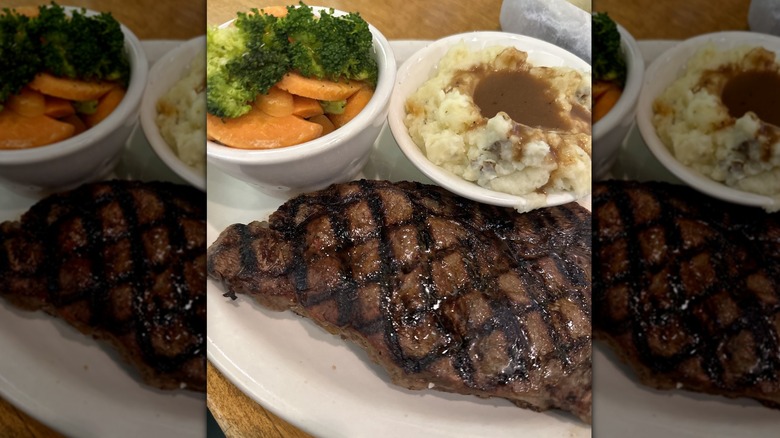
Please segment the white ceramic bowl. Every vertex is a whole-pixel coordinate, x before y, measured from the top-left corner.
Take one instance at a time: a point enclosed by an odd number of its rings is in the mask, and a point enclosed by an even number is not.
[[[634,121],[636,107],[644,78],[645,64],[637,43],[631,34],[618,24],[618,30],[621,36],[621,47],[627,68],[627,78],[622,95],[613,108],[597,122],[593,126],[592,134],[593,138],[593,174],[596,179],[605,177],[616,160],[621,143],[628,133]]]
[[[125,45],[130,65],[130,78],[125,97],[114,111],[100,123],[80,134],[63,141],[40,147],[18,150],[0,150],[0,183],[9,186],[12,190],[24,192],[40,192],[69,189],[83,183],[96,180],[108,175],[118,162],[122,148],[136,123],[139,107],[147,80],[148,68],[147,58],[139,40],[128,28],[122,24],[121,28],[125,38]],[[69,12],[79,8],[63,7]],[[86,11],[90,16],[97,13],[93,11]]]
[[[285,199],[295,194],[322,189],[330,184],[353,180],[366,164],[373,144],[378,136],[386,118],[388,105],[395,80],[396,64],[392,50],[386,38],[373,26],[368,24],[373,37],[373,44],[379,71],[378,82],[373,96],[365,108],[354,118],[343,126],[328,134],[314,140],[293,146],[263,150],[246,150],[228,147],[211,141],[207,142],[207,163],[242,181],[246,182],[269,195]],[[312,7],[315,13],[327,8]],[[335,11],[334,15],[344,15],[344,11]]]
[[[140,114],[141,125],[145,135],[157,156],[174,172],[192,185],[202,190],[206,189],[206,177],[204,172],[200,172],[183,162],[174,152],[162,136],[156,122],[157,112],[157,102],[164,95],[183,77],[189,72],[189,67],[195,56],[205,55],[206,40],[205,35],[189,40],[166,54],[155,63],[150,70],[149,77],[141,105]]]
[[[440,167],[429,160],[412,139],[404,123],[406,99],[434,74],[440,60],[452,46],[464,42],[471,48],[477,50],[496,45],[513,46],[528,53],[528,61],[539,66],[566,66],[589,72],[591,68],[587,62],[562,48],[541,40],[517,34],[487,31],[480,31],[453,35],[437,40],[417,52],[405,61],[399,69],[388,115],[388,120],[393,136],[404,154],[420,171],[439,185],[463,197],[488,204],[524,209],[528,202],[526,198],[488,189],[466,180]],[[564,204],[578,199],[571,193],[557,193],[547,195],[547,206]]]
[[[667,50],[652,62],[646,71],[643,86],[638,103],[636,117],[641,136],[654,156],[673,174],[681,180],[696,189],[710,196],[738,204],[776,209],[780,207],[778,201],[768,197],[735,189],[715,181],[680,163],[658,136],[652,122],[653,113],[652,106],[654,100],[676,79],[682,74],[689,59],[706,44],[712,42],[721,50],[747,45],[759,45],[775,52],[780,58],[780,38],[772,35],[747,32],[721,32],[701,35],[684,41]]]

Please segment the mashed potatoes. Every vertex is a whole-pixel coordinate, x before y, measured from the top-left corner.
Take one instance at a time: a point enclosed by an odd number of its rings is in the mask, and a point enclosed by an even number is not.
[[[187,74],[178,81],[157,103],[157,114],[156,122],[162,136],[177,156],[186,164],[201,173],[205,175],[205,156],[206,134],[205,126],[206,114],[205,83],[205,55],[202,53],[192,59]]]
[[[653,122],[659,137],[681,163],[714,180],[744,191],[780,198],[780,124],[776,121],[780,114],[780,105],[770,100],[773,92],[776,100],[780,89],[780,66],[775,59],[775,54],[762,48],[742,47],[721,51],[711,45],[703,48],[690,59],[683,75],[670,85],[655,101],[653,107]]]
[[[463,43],[449,50],[439,63],[437,73],[407,99],[405,123],[412,138],[431,162],[467,180],[489,189],[523,197],[529,201],[524,210],[543,206],[549,193],[572,192],[578,197],[588,195],[591,184],[591,162],[590,107],[591,103],[590,74],[565,67],[536,67],[527,62],[527,54],[517,49],[497,46],[475,51],[471,50]]]

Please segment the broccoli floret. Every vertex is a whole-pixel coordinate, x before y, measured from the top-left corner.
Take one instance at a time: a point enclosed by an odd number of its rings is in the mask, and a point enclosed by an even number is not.
[[[615,22],[605,13],[597,13],[593,15],[593,68],[594,80],[613,81],[617,83],[622,87],[624,86],[627,74],[627,69],[624,57],[621,51],[621,38]]]
[[[42,63],[38,54],[36,41],[29,36],[29,18],[5,7],[0,15],[0,57],[3,61],[3,65],[0,69],[0,109],[3,103],[9,96],[19,93],[23,86],[30,82],[41,69]]]
[[[252,9],[250,14],[239,13],[232,26],[221,28],[210,28],[207,32],[207,113],[223,118],[233,118],[241,116],[250,110],[250,104],[258,94],[265,94],[289,69],[289,59],[286,52],[288,44],[287,38],[276,25],[278,18],[261,13],[256,9]]]
[[[118,81],[126,85],[129,75],[129,61],[124,49],[124,35],[118,22],[108,12],[87,17],[85,10],[75,10],[69,15],[60,5],[40,6],[38,17],[30,21],[30,34],[40,42],[40,54],[44,68],[55,75],[83,80],[101,80]]]
[[[297,7],[289,6],[287,16],[280,22],[291,42],[289,48],[291,68],[305,76],[337,81],[345,79],[352,80],[363,80],[375,86],[378,75],[378,67],[373,53],[372,36],[367,23],[358,13],[352,13],[342,16],[333,16],[333,10],[321,12],[318,19],[310,8],[302,3]]]
[[[73,107],[77,113],[90,115],[95,113],[97,111],[97,107],[99,102],[98,100],[88,100],[86,101],[77,101],[73,102]]]
[[[319,102],[323,110],[327,114],[343,114],[347,101],[345,100],[341,100],[337,101],[321,101]]]

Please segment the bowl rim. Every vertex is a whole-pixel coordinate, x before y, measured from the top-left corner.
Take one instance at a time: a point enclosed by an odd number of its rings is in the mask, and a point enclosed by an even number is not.
[[[613,129],[628,113],[633,117],[644,80],[645,70],[646,68],[644,59],[636,39],[623,27],[620,24],[616,23],[619,32],[621,36],[621,47],[627,66],[627,71],[626,82],[624,86],[622,94],[613,108],[601,119],[592,125],[592,136],[594,140],[601,138]]]
[[[125,41],[125,46],[130,64],[130,77],[124,98],[117,107],[103,121],[79,134],[62,141],[37,147],[11,150],[0,150],[0,164],[4,165],[29,164],[44,160],[50,160],[68,155],[94,144],[108,136],[131,117],[137,118],[137,109],[141,101],[146,85],[148,74],[148,61],[144,50],[139,39],[128,27],[120,22],[120,27],[124,35]],[[62,6],[67,12],[84,9],[89,16],[96,15],[102,12],[84,8],[69,6]]]
[[[591,65],[575,54],[546,41],[520,34],[497,31],[472,31],[452,35],[436,40],[410,56],[401,66],[396,77],[396,85],[390,102],[388,121],[392,134],[401,151],[413,165],[438,185],[468,199],[489,204],[526,210],[529,203],[528,197],[509,194],[488,189],[466,180],[430,162],[411,138],[403,121],[405,113],[404,102],[408,96],[401,96],[399,85],[410,75],[413,68],[423,63],[434,69],[441,58],[432,59],[431,53],[447,49],[462,41],[466,41],[486,47],[493,43],[512,41],[518,48],[531,52],[524,44],[540,47],[534,51],[546,50],[544,54],[560,58],[567,58],[575,65],[567,64],[590,74]],[[558,205],[586,198],[587,194],[579,196],[571,192],[554,192],[546,195],[546,206]],[[419,79],[420,85],[430,78],[423,77]]]
[[[383,34],[373,24],[367,23],[373,38],[373,46],[379,66],[379,76],[374,94],[364,109],[345,125],[323,136],[313,140],[295,145],[278,148],[249,150],[225,146],[207,139],[207,162],[225,162],[251,166],[255,164],[275,164],[293,161],[322,153],[348,141],[359,134],[363,128],[369,125],[384,112],[384,108],[390,100],[395,81],[397,67],[392,48]],[[344,15],[348,12],[329,7],[309,6],[315,11],[332,10],[335,15]],[[232,19],[218,26],[223,27],[228,25],[236,19]]]
[[[206,189],[206,180],[205,171],[202,175],[181,160],[174,152],[162,136],[156,122],[157,110],[157,101],[174,85],[181,79],[183,74],[188,71],[193,59],[205,48],[206,35],[200,35],[184,42],[168,52],[155,62],[149,71],[149,78],[144,92],[139,116],[141,127],[147,140],[155,153],[170,169],[192,185],[202,190]],[[187,62],[183,64],[175,76],[166,72],[172,62],[188,54],[192,54]],[[167,85],[170,81],[170,86],[160,88],[157,93],[153,95],[154,89],[153,85],[159,81]]]
[[[723,48],[732,48],[748,44],[770,43],[769,49],[780,55],[780,37],[752,32],[742,31],[723,31],[699,35],[682,41],[661,53],[647,68],[637,106],[636,122],[643,140],[654,157],[675,176],[693,188],[712,197],[737,204],[758,207],[780,207],[780,199],[740,190],[716,181],[679,162],[659,137],[652,122],[653,115],[652,106],[653,102],[672,82],[678,78],[692,56],[706,44],[714,42]],[[668,76],[668,81],[658,78]]]

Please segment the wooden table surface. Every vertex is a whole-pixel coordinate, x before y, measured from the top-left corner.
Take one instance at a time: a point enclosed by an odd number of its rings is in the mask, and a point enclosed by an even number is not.
[[[629,31],[637,40],[656,39],[664,39],[681,40],[705,33],[732,30],[748,30],[748,23],[747,19],[750,0],[721,0],[714,2],[703,0],[686,0],[682,1],[666,0],[593,0],[593,11],[603,11]]]
[[[60,5],[83,7],[93,10],[111,12],[114,17],[133,31],[140,40],[154,39],[185,40],[205,33],[206,25],[206,0],[57,0]],[[60,435],[16,408],[0,396],[0,438],[41,438],[60,437]],[[51,0],[0,0],[0,8],[45,4],[49,4]],[[13,360],[8,357],[2,357],[0,360]]]

